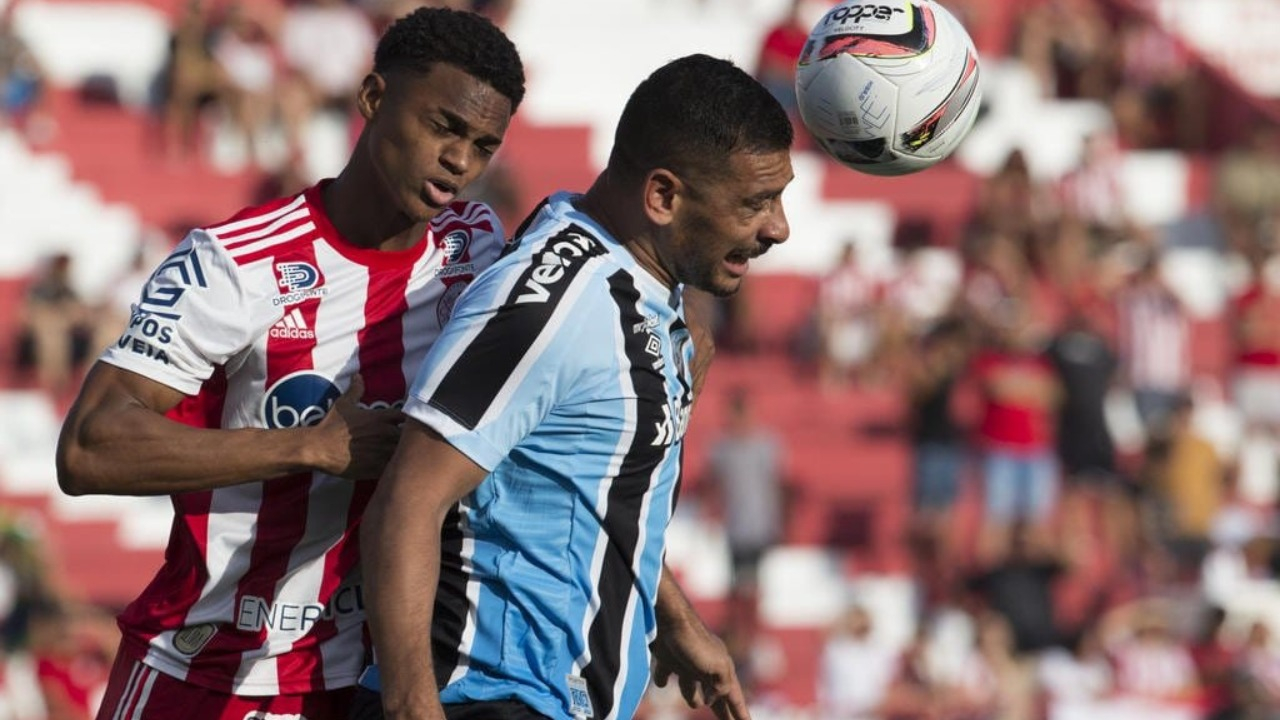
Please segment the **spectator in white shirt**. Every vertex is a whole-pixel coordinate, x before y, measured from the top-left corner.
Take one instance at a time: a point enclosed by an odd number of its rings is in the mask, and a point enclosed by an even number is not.
[[[872,618],[865,608],[855,605],[848,609],[833,629],[822,650],[817,691],[822,717],[828,720],[874,720],[881,717],[880,709],[896,672],[898,651],[874,637]]]
[[[304,135],[314,113],[327,110],[341,112],[345,118],[351,111],[350,101],[370,67],[377,38],[367,14],[342,0],[305,0],[290,6],[282,22],[279,42],[285,73],[279,92],[282,118],[292,151],[302,152]]]

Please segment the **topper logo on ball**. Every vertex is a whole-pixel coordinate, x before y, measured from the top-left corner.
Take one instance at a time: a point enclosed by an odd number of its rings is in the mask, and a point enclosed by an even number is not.
[[[867,19],[886,21],[891,19],[895,13],[905,13],[904,8],[885,5],[864,4],[843,6],[830,11],[824,20],[824,25],[828,25],[834,22],[838,22],[842,25],[849,23],[857,24]]]

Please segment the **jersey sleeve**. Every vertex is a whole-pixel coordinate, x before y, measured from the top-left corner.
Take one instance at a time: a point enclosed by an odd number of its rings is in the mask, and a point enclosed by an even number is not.
[[[452,445],[488,471],[492,471],[520,441],[530,434],[558,403],[563,403],[591,367],[592,354],[581,338],[597,321],[588,301],[564,299],[558,304],[516,302],[520,289],[510,273],[485,273],[463,294],[449,323],[427,356],[411,390],[404,412],[437,431]],[[575,305],[572,322],[557,316],[557,307],[565,303]]]
[[[130,319],[122,336],[100,356],[103,362],[140,374],[189,395],[194,395],[214,370],[250,344],[253,328],[249,318],[246,295],[237,265],[205,232],[197,230],[190,233],[176,249],[159,266],[145,284],[133,305]]]
[[[503,252],[507,244],[504,228],[500,219],[490,206],[474,201],[467,209],[469,213],[479,213],[479,220],[473,222],[473,226],[476,230],[476,237],[472,244],[471,262],[480,268],[486,268],[493,264]]]

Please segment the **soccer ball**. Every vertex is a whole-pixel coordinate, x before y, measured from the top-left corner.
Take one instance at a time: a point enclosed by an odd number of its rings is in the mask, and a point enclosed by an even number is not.
[[[796,89],[799,111],[804,124],[822,148],[842,165],[872,175],[902,175],[926,169],[952,154],[972,126],[981,101],[978,57],[973,42],[961,23],[944,7],[930,0],[845,0],[826,13],[812,30],[797,65]]]

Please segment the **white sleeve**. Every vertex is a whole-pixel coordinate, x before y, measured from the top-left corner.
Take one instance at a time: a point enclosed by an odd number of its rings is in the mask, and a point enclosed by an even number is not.
[[[128,326],[117,341],[103,353],[102,361],[145,376],[193,396],[214,370],[251,344],[254,331],[247,308],[246,296],[238,266],[204,231],[195,230],[161,263],[145,284],[133,306]]]

